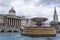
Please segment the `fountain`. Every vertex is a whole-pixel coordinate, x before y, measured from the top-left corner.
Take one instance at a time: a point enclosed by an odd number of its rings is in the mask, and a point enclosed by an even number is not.
[[[31,20],[35,22],[36,22],[36,27],[33,26],[29,27],[25,27],[22,29],[21,27],[20,30],[22,35],[34,37],[55,37],[56,35],[56,31],[54,27],[42,26],[40,25],[44,25],[41,23],[47,20],[47,18],[45,18],[41,17],[41,18],[36,17],[31,19]]]

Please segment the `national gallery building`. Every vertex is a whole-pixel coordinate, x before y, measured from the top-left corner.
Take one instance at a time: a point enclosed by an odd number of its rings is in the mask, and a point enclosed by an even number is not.
[[[21,24],[21,17],[16,15],[16,13],[14,9],[12,8],[9,10],[9,14],[0,14],[0,25],[5,26],[20,26]]]
[[[26,26],[26,22],[24,18],[23,20],[23,17],[19,16],[17,16],[15,10],[13,8],[13,7],[9,10],[9,14],[0,14],[0,32],[2,30],[6,31],[11,30],[9,31],[13,30],[11,31],[16,30],[18,31],[20,26],[24,26],[22,25]]]

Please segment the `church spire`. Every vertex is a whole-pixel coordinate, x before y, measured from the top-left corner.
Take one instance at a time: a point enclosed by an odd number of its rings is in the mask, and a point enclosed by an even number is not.
[[[58,17],[56,9],[56,6],[54,9],[53,21],[56,22],[58,22]]]
[[[57,15],[56,6],[54,9],[54,15]]]

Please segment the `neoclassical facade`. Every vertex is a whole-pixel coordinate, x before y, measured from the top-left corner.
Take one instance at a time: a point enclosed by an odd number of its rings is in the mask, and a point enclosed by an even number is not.
[[[9,13],[7,14],[0,14],[0,32],[2,30],[7,31],[11,30],[9,31],[15,31],[13,30],[21,31],[19,30],[20,26],[26,26],[26,20],[22,18],[24,17],[18,16],[16,14],[16,12],[13,8],[13,6],[9,11]]]
[[[16,13],[14,9],[13,10],[13,6],[9,11],[9,14],[0,14],[0,25],[5,26],[21,26],[21,17],[16,15]]]

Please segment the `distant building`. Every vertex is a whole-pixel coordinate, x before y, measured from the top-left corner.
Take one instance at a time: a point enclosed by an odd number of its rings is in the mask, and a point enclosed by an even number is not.
[[[50,25],[56,27],[54,28],[58,28],[58,17],[56,9],[56,6],[54,9],[53,21],[50,22]]]
[[[24,27],[28,26],[28,19],[25,18],[25,16],[22,16],[21,22],[21,26]]]
[[[30,20],[26,18],[25,17],[25,16],[20,17],[22,16],[18,16],[17,17],[16,12],[13,8],[13,6],[9,11],[9,13],[7,14],[0,14],[0,32],[1,30],[8,31],[12,31],[17,30],[19,32],[20,31],[20,27],[29,27],[30,25]]]
[[[9,11],[9,14],[0,14],[0,25],[5,26],[21,26],[21,17],[16,15],[16,13],[14,9],[13,10],[13,6]]]
[[[6,31],[11,30],[11,31],[15,30],[20,31],[19,28],[20,27],[22,22],[21,23],[21,19],[24,19],[20,16],[18,16],[17,17],[16,12],[13,8],[13,7],[9,10],[9,14],[0,14],[0,32],[2,30]],[[25,23],[25,22],[24,21],[24,23]]]
[[[55,8],[53,18],[54,23],[57,23],[58,21],[58,17],[56,9],[56,6]]]

